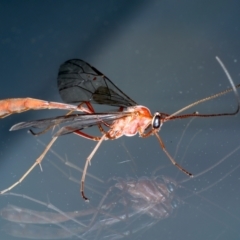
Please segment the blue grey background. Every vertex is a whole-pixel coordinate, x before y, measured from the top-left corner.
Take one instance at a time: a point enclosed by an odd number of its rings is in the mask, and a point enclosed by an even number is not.
[[[57,88],[56,79],[59,65],[70,58],[84,59],[105,74],[121,89],[139,104],[149,107],[153,113],[157,111],[172,113],[192,102],[223,90],[230,86],[223,71],[215,59],[216,55],[222,59],[236,84],[240,82],[240,28],[239,1],[173,1],[0,1],[0,98],[30,97],[54,101],[61,101]],[[104,142],[94,157],[88,172],[106,181],[115,176],[124,178],[131,177],[151,176],[156,168],[161,167],[157,174],[163,174],[172,178],[185,188],[176,189],[176,193],[185,203],[166,219],[158,222],[143,234],[136,234],[130,239],[239,239],[240,209],[239,165],[240,149],[231,155],[230,153],[239,147],[240,115],[231,117],[195,119],[187,129],[181,142],[180,138],[190,120],[177,120],[164,124],[160,132],[168,150],[174,156],[178,148],[175,158],[185,168],[194,174],[200,173],[227,156],[226,160],[198,178],[181,183],[187,177],[171,164],[154,137],[146,139],[135,137]],[[1,120],[0,129],[0,190],[4,189],[19,179],[44,149],[39,140],[46,144],[51,140],[51,132],[37,138],[30,135],[24,130],[13,132],[8,131],[13,124],[23,121],[61,115],[65,112],[45,110],[17,114]],[[68,176],[72,176],[79,180],[82,174],[68,167],[50,152],[42,164],[43,172],[37,167],[23,183],[15,188],[13,192],[24,194],[54,205],[64,211],[82,210],[90,207],[80,198],[79,185],[72,182],[47,160],[54,162]],[[69,160],[78,166],[83,168],[86,158],[96,143],[73,135],[60,137],[52,149],[65,159]],[[228,95],[195,107],[188,112],[213,113],[234,111],[237,103],[232,93]],[[10,204],[42,211],[51,211],[28,200],[11,196],[0,196],[0,209]],[[93,188],[103,193],[109,188],[109,182],[103,184],[87,176],[87,183]],[[102,197],[90,190],[85,190],[92,203],[96,207]],[[17,239],[4,233],[5,220],[1,220],[0,239]],[[217,181],[217,184],[200,194],[187,197],[193,192],[206,188]],[[91,134],[98,135],[97,129],[90,129]],[[232,170],[234,171],[221,181],[222,178]],[[138,220],[140,224],[144,224],[144,219]],[[104,233],[100,233],[97,239],[103,237]]]

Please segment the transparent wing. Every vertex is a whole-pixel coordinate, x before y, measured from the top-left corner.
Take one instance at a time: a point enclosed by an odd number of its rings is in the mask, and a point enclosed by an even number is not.
[[[63,116],[45,119],[32,121],[28,122],[23,122],[16,124],[15,125],[11,127],[10,131],[19,130],[19,129],[28,128],[42,128],[42,129],[51,127],[56,126],[62,124],[66,124],[68,125],[62,127],[55,135],[55,136],[59,136],[64,134],[71,133],[77,130],[81,130],[81,129],[96,125],[104,122],[109,123],[117,119],[118,119],[122,118],[132,113],[126,112],[113,112],[109,113],[87,114],[74,114],[66,116]]]
[[[78,103],[82,102],[87,101],[98,104],[104,104],[114,106],[125,107],[134,106],[138,104],[130,98],[125,94],[109,79],[103,74],[95,68],[89,64],[82,60],[78,59],[73,59],[67,61],[61,65],[59,70],[58,77],[58,86],[60,95],[64,102],[69,103]]]

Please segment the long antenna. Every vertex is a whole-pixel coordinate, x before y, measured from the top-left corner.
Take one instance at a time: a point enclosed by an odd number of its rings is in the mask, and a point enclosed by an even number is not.
[[[236,98],[238,103],[238,108],[240,105],[240,100],[239,95],[237,91],[236,87],[230,75],[225,66],[218,56],[215,57],[218,62],[222,68],[226,75],[231,85]],[[237,86],[239,86],[238,84]]]
[[[230,83],[232,88],[231,89],[227,89],[221,92],[211,96],[197,101],[187,106],[168,116],[163,119],[164,121],[165,122],[169,120],[171,120],[179,118],[179,119],[191,117],[212,117],[223,116],[234,115],[238,113],[240,108],[240,99],[237,90],[240,86],[240,84],[239,84],[235,86],[233,81],[230,75],[225,66],[218,56],[216,56],[216,59],[222,68],[226,75]],[[232,113],[228,113],[212,114],[201,114],[197,113],[181,115],[177,115],[184,111],[190,108],[199,104],[213,99],[233,91],[238,103],[238,105],[236,111]]]

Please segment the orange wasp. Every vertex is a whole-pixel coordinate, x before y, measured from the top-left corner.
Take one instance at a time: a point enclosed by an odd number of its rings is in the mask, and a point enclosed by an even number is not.
[[[59,92],[63,100],[67,104],[46,101],[29,98],[6,99],[0,101],[0,117],[3,118],[11,114],[30,110],[49,109],[56,109],[69,110],[68,115],[51,118],[27,122],[18,123],[11,128],[10,131],[25,128],[39,128],[44,129],[40,132],[36,133],[30,130],[33,135],[39,135],[58,125],[64,125],[54,134],[53,138],[47,146],[44,151],[30,168],[18,181],[8,188],[0,192],[2,194],[10,190],[23,181],[36,165],[41,165],[41,161],[58,137],[65,134],[74,133],[80,136],[91,140],[98,141],[96,146],[86,160],[85,166],[83,171],[80,190],[83,198],[88,200],[84,193],[84,184],[88,166],[92,158],[99,147],[104,140],[113,140],[125,135],[130,137],[138,134],[144,138],[154,134],[157,138],[161,147],[172,163],[176,167],[189,176],[194,176],[178,164],[168,152],[161,138],[158,133],[163,123],[171,120],[195,117],[213,117],[234,115],[239,112],[240,102],[236,88],[240,88],[240,84],[235,86],[230,76],[225,67],[218,57],[216,57],[219,63],[225,72],[232,87],[232,88],[193,103],[170,115],[162,112],[157,112],[152,115],[150,111],[147,107],[139,105],[124,93],[108,78],[94,67],[82,60],[76,59],[68,60],[60,66],[58,77],[58,86]],[[196,105],[223,95],[233,91],[237,99],[238,105],[236,111],[231,113],[205,114],[194,113],[179,115],[182,112]],[[91,103],[102,104],[119,107],[118,111],[103,113],[96,113]],[[102,134],[101,136],[91,136],[82,130],[92,126],[97,126]],[[70,104],[78,104],[77,106]]]

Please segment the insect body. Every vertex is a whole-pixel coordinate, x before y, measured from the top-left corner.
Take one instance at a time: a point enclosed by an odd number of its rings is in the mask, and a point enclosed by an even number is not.
[[[9,130],[18,130],[24,128],[41,128],[41,132],[36,133],[31,130],[32,134],[37,135],[41,134],[58,125],[61,126],[43,152],[33,165],[23,176],[20,180],[1,192],[2,194],[10,190],[21,182],[32,170],[36,165],[40,165],[41,161],[58,137],[65,134],[74,133],[82,137],[92,140],[99,141],[89,156],[86,161],[81,181],[81,191],[83,199],[88,200],[84,193],[84,183],[88,165],[97,150],[103,141],[109,139],[113,140],[123,136],[133,136],[137,134],[144,138],[154,134],[157,138],[161,147],[172,163],[187,175],[192,176],[192,174],[180,166],[167,151],[163,142],[158,133],[163,123],[175,119],[180,119],[192,117],[211,117],[235,115],[239,110],[240,102],[236,88],[240,87],[240,85],[234,86],[230,76],[218,57],[217,59],[227,75],[232,87],[232,88],[193,103],[171,115],[165,113],[157,112],[152,115],[147,107],[139,105],[124,93],[108,78],[94,67],[82,60],[74,59],[67,61],[60,66],[58,77],[58,84],[59,92],[63,100],[66,104],[50,102],[30,98],[18,99],[8,99],[0,101],[0,117],[5,117],[13,113],[21,112],[29,110],[48,109],[55,109],[69,110],[68,114],[63,116],[27,122],[18,123]],[[198,104],[220,96],[233,90],[239,104],[235,112],[230,113],[210,114],[199,114],[197,113],[178,115],[182,112]],[[119,109],[113,112],[100,113],[96,113],[91,103],[109,105],[119,107]],[[96,125],[102,134],[101,136],[92,136],[84,132],[83,129]],[[76,106],[71,104],[78,104]]]

